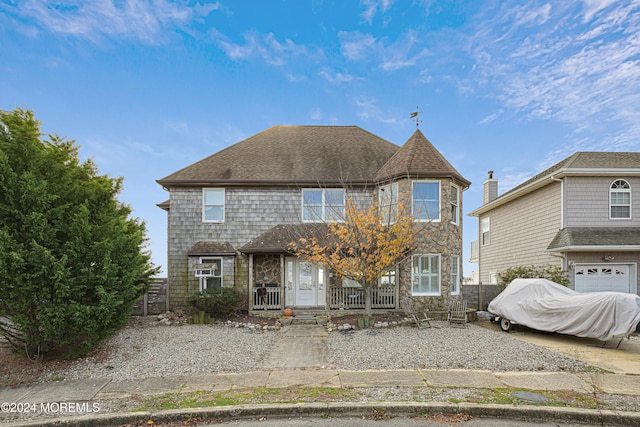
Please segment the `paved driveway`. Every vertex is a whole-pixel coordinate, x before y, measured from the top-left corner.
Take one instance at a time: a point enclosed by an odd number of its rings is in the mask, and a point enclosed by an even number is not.
[[[527,328],[519,327],[514,331],[509,332],[512,337],[562,353],[590,364],[615,373],[640,375],[640,336],[634,335],[629,339],[625,338],[618,348],[600,348],[601,341],[591,339],[559,334],[551,334],[534,331]],[[500,331],[499,326],[483,320],[476,323],[481,326]]]

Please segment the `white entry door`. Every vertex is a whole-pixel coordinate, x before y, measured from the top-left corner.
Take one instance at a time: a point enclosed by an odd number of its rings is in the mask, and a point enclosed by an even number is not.
[[[295,306],[317,306],[318,269],[313,263],[306,261],[297,261],[296,291]]]
[[[289,305],[314,307],[326,305],[326,292],[325,285],[326,281],[324,268],[318,266],[311,262],[302,260],[295,258],[288,258],[286,263],[287,269],[287,287],[286,304]]]

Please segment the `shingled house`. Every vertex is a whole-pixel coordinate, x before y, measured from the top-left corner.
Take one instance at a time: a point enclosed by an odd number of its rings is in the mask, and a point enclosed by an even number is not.
[[[254,314],[279,314],[284,307],[330,310],[359,310],[365,308],[362,290],[358,284],[338,280],[331,271],[292,255],[287,248],[293,236],[303,233],[324,233],[327,222],[339,219],[344,213],[345,201],[351,199],[358,207],[367,208],[376,200],[388,205],[400,203],[413,207],[415,221],[423,221],[437,236],[382,278],[373,298],[373,309],[393,310],[399,308],[399,297],[408,295],[433,309],[443,309],[447,299],[460,294],[462,241],[462,192],[470,185],[427,139],[418,129],[401,148],[356,126],[275,126],[248,138],[166,177],[157,181],[169,194],[169,200],[158,205],[168,213],[168,260],[169,304],[171,308],[186,307],[189,296],[209,287],[237,287],[248,291],[248,310]]]
[[[479,219],[478,241],[472,243],[472,253],[477,255],[474,260],[479,262],[479,277],[482,284],[497,283],[496,274],[510,267],[552,265],[560,267],[567,272],[571,287],[579,292],[612,291],[638,293],[637,279],[639,271],[640,247],[640,173],[640,152],[577,152],[498,197],[498,182],[491,174],[485,183],[484,204],[469,214]]]

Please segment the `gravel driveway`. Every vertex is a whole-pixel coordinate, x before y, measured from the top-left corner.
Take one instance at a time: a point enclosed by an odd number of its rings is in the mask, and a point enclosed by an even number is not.
[[[495,371],[556,371],[579,372],[589,369],[587,364],[553,351],[474,324],[469,324],[466,329],[449,327],[445,322],[433,322],[434,328],[425,329],[403,326],[386,329],[372,329],[329,333],[327,340],[330,367],[348,370],[389,369],[481,369]],[[68,379],[107,377],[117,381],[151,377],[163,377],[261,370],[279,335],[279,331],[267,331],[211,325],[162,326],[151,319],[133,322],[102,345],[92,356],[78,360],[64,370],[49,374]]]

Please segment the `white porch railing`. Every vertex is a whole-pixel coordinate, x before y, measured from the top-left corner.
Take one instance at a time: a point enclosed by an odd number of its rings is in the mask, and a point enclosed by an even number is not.
[[[253,309],[256,310],[282,309],[281,300],[282,302],[281,293],[281,287],[268,287],[257,287],[253,289]]]
[[[330,287],[330,309],[365,309],[364,290],[359,287]],[[371,290],[371,301],[373,309],[396,308],[396,288],[392,286],[384,286],[375,288]]]

